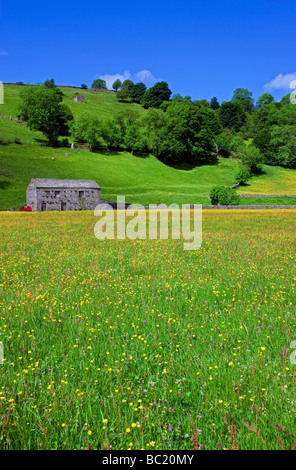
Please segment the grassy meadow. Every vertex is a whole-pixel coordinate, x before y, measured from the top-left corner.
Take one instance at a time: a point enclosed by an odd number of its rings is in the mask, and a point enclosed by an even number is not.
[[[4,345],[4,361],[0,368],[0,449],[178,449],[296,449],[295,396],[296,373],[291,342],[296,339],[296,321],[295,300],[296,289],[295,210],[256,211],[209,211],[203,210],[203,243],[198,251],[183,251],[183,240],[97,240],[94,235],[95,218],[91,212],[39,213],[0,213],[0,250],[2,266],[0,285],[0,340]]]
[[[219,184],[227,186],[235,184],[235,176],[240,163],[236,159],[226,158],[219,158],[217,164],[190,168],[176,168],[164,164],[151,155],[141,157],[125,152],[91,152],[85,149],[70,150],[70,140],[68,146],[53,149],[46,146],[46,141],[42,133],[31,130],[25,125],[6,118],[0,117],[0,182],[0,210],[18,209],[26,203],[26,190],[31,178],[93,179],[102,187],[102,198],[116,201],[117,195],[124,195],[128,203],[153,204],[209,204],[208,194],[212,186]],[[87,113],[104,120],[110,119],[120,110],[133,109],[144,115],[147,111],[138,104],[118,101],[114,92],[84,90],[68,87],[61,87],[64,94],[64,103],[68,105],[75,117],[82,113]],[[296,170],[264,165],[264,174],[252,177],[246,186],[240,187],[237,192],[241,194],[295,194],[296,182]],[[16,119],[21,101],[19,94],[23,86],[4,84],[4,104],[0,106],[0,114]],[[279,201],[256,198],[251,200],[242,200],[240,204],[295,204],[295,200],[286,198]],[[82,93],[86,99],[85,103],[73,102],[74,93]]]
[[[197,204],[210,205],[208,195],[211,187],[218,183],[227,186],[234,184],[238,163],[235,159],[220,158],[217,165],[206,165],[189,169],[178,169],[165,165],[153,156],[148,156],[144,158],[138,157],[127,152],[120,152],[116,154],[109,152],[92,153],[84,149],[76,149],[74,152],[68,149],[53,149],[36,145],[12,143],[8,145],[0,145],[0,210],[9,210],[20,207],[26,204],[26,188],[32,178],[93,179],[101,186],[102,198],[116,202],[117,195],[125,196],[127,203],[139,203],[147,206],[151,204]],[[250,184],[240,188],[237,192],[241,194],[295,194],[296,171],[292,170],[266,166],[266,174],[259,177],[252,177]],[[241,198],[241,204],[295,204],[295,198],[268,199],[264,198]],[[27,132],[27,128],[21,124],[13,123]],[[27,138],[31,138],[28,132]],[[64,155],[69,152],[69,156]]]

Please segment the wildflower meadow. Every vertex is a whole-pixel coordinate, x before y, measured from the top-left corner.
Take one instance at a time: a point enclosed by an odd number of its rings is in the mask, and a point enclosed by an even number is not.
[[[199,250],[185,252],[182,240],[98,240],[94,235],[95,218],[93,212],[0,213],[0,232],[1,277],[0,282],[0,340],[3,346],[3,358],[0,364],[0,449],[52,450],[57,449],[163,450],[224,449],[296,449],[296,362],[295,357],[296,341],[296,243],[295,238],[296,212],[292,210],[202,210],[203,241]]]

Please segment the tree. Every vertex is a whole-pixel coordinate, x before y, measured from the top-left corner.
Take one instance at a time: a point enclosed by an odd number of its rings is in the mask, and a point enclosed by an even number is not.
[[[225,128],[234,129],[237,133],[243,125],[246,119],[246,114],[243,107],[239,101],[230,101],[228,102],[223,102],[219,110],[219,115],[222,126]]]
[[[25,87],[20,94],[22,101],[19,111],[19,116],[22,120],[26,121],[30,128],[36,130],[40,131],[45,135],[48,140],[49,146],[57,146],[59,135],[67,135],[68,129],[68,123],[73,120],[73,116],[69,108],[65,105],[61,104],[63,98],[59,89],[37,85]]]
[[[264,158],[259,149],[252,144],[250,145],[245,145],[239,149],[239,153],[238,155],[241,160],[242,164],[246,167],[250,174],[257,174],[262,172],[262,165],[264,161]]]
[[[107,90],[106,81],[102,79],[98,79],[94,80],[91,87],[94,89],[102,89]]]
[[[170,98],[172,91],[168,88],[168,84],[166,82],[162,81],[157,83],[152,87],[145,91],[145,92],[142,98],[141,103],[144,108],[154,107],[155,108],[159,108],[159,107],[163,101],[168,101]]]
[[[44,86],[48,88],[54,88],[56,87],[54,79],[49,79],[51,80],[47,80],[44,82]]]
[[[292,168],[296,168],[296,127],[292,125],[287,124],[280,126],[273,126],[271,133],[271,139],[270,143],[274,150],[273,155],[274,164],[280,165],[286,167]]]
[[[280,111],[277,107],[275,103],[270,103],[260,107],[259,108],[255,114],[254,118],[255,132],[257,132],[263,128],[268,128],[279,123],[279,116]]]
[[[210,110],[213,114],[214,111],[201,107],[189,102],[176,102],[172,101],[165,114],[166,120],[159,137],[159,151],[158,155],[161,160],[165,162],[180,163],[186,163],[196,165],[207,161],[216,155],[214,140],[214,134],[211,128],[212,123],[208,115]]]
[[[88,88],[86,84],[81,84],[81,89],[87,89]]]
[[[174,95],[173,94],[172,101],[175,101],[180,102],[185,101],[192,101],[190,96],[187,96],[183,97],[178,93]]]
[[[271,94],[267,93],[263,93],[258,99],[256,103],[257,108],[259,108],[265,105],[270,104],[275,102],[274,98]]]
[[[147,145],[150,151],[157,157],[159,153],[159,149],[161,138],[163,134],[163,130],[167,122],[167,118],[165,112],[159,109],[153,108],[149,108],[141,120],[141,126],[143,130],[143,135],[147,136],[146,137]]]
[[[216,97],[213,97],[210,102],[210,107],[211,109],[216,110],[220,108],[220,105]]]
[[[231,155],[236,156],[238,156],[240,152],[240,151],[244,149],[246,144],[245,143],[243,139],[238,135],[234,135],[230,141],[229,148]]]
[[[129,95],[130,99],[134,102],[140,103],[141,100],[147,88],[145,84],[141,82],[140,83],[136,83],[131,89]]]
[[[246,89],[241,88],[237,88],[234,92],[233,94],[232,101],[236,101],[240,102],[246,112],[252,112],[254,107],[254,101],[252,97],[252,92],[251,92]]]
[[[230,138],[223,133],[221,133],[215,136],[215,143],[217,147],[217,153],[223,157],[229,157],[231,153],[230,150]]]
[[[271,162],[270,156],[274,154],[274,150],[272,145],[271,142],[271,135],[270,128],[263,128],[257,132],[253,139],[253,143],[260,151],[264,157],[265,163],[269,164],[273,164]]]
[[[131,89],[133,88],[134,84],[131,80],[127,79],[123,81],[122,86],[127,88],[127,89],[130,94]]]
[[[197,100],[195,101],[195,105],[202,106],[208,108],[209,108],[209,102],[205,99],[201,99],[203,100]]]
[[[116,79],[113,84],[112,87],[116,92],[117,92],[117,91],[122,85],[122,83],[120,79]]]
[[[127,150],[131,152],[132,155],[134,152],[142,152],[146,150],[147,148],[147,144],[145,139],[142,133],[142,129],[137,125],[133,124],[129,126],[128,125],[124,139],[124,142]]]
[[[118,123],[116,123],[114,119],[108,121],[103,125],[102,130],[102,136],[106,144],[109,149],[113,149],[120,150],[124,140],[124,136],[122,130],[122,129]]]
[[[79,141],[83,143],[88,145],[90,150],[92,151],[98,148],[103,147],[106,145],[103,138],[103,126],[101,122],[96,118],[87,114],[82,114],[77,117],[75,121],[71,126],[71,133],[74,138]]]
[[[126,86],[122,86],[117,92],[117,96],[122,102],[129,97],[129,92],[127,87]]]
[[[290,93],[282,97],[282,99],[281,99],[279,104],[280,104],[281,107],[290,104],[290,98],[291,94]]]

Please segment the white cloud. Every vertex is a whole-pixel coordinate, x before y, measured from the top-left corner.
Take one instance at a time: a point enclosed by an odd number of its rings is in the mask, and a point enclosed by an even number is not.
[[[135,75],[136,80],[144,83],[147,85],[151,85],[159,81],[161,81],[161,79],[159,79],[155,78],[153,74],[148,70],[142,70],[138,72]]]
[[[278,75],[272,80],[264,85],[264,88],[271,91],[274,90],[287,90],[291,89],[291,82],[296,79],[296,72],[292,73],[284,74],[281,73]]]
[[[118,74],[109,74],[101,75],[97,77],[106,81],[106,84],[108,89],[112,89],[112,86],[115,81],[115,80],[119,79],[122,82],[127,79],[131,79],[131,75],[129,71],[127,70],[122,74],[116,73]]]
[[[8,52],[7,51],[2,49],[1,51],[0,49],[0,56],[8,56]]]
[[[134,83],[141,82],[145,83],[147,87],[149,87],[161,80],[156,78],[151,71],[147,70],[142,70],[138,72],[133,75],[127,69],[122,73],[110,74],[98,75],[95,77],[105,80],[108,89],[112,90],[112,86],[116,79],[123,81],[128,79],[134,82]]]

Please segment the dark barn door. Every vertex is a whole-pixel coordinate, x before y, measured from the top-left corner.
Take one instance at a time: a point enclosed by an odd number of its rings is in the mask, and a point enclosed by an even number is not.
[[[61,204],[61,211],[66,211],[66,204],[67,203],[63,202]]]

